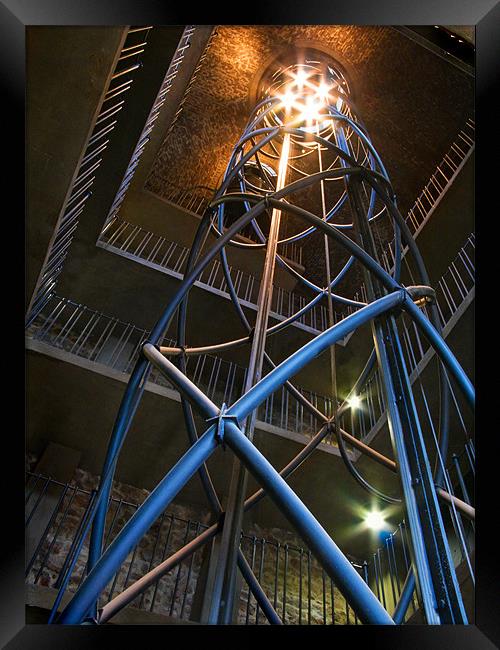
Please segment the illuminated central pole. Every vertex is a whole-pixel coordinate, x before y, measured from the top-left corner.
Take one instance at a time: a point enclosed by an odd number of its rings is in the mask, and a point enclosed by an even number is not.
[[[214,547],[215,553],[206,588],[211,590],[209,609],[206,622],[210,624],[228,624],[232,622],[236,584],[237,555],[240,543],[243,513],[243,505],[246,495],[248,473],[239,460],[235,458],[233,467],[225,518],[220,541]],[[275,265],[281,218],[281,210],[273,208],[269,233],[267,240],[266,254],[257,303],[257,314],[248,369],[243,394],[261,380],[268,323],[272,300]],[[290,149],[290,135],[285,132],[281,149],[276,187],[276,192],[285,187]],[[241,424],[247,438],[253,440],[257,412],[257,408]]]

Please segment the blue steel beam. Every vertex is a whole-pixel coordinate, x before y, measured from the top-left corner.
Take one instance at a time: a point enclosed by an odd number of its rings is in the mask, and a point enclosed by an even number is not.
[[[332,539],[290,487],[272,466],[231,420],[225,424],[224,441],[237,455],[263,487],[284,515],[299,533],[332,580],[338,587],[363,623],[379,625],[393,625],[394,621],[380,603],[371,590]]]
[[[257,478],[303,537],[324,567],[326,572],[334,579],[363,622],[375,624],[393,624],[392,620],[366,584],[325,531],[284,480],[231,420],[229,412],[224,420],[223,437],[242,461]],[[58,622],[68,624],[81,622],[97,597],[118,569],[128,554],[188,480],[208,458],[217,446],[221,432],[218,426],[212,425],[186,453],[149,496],[110,545],[59,618]],[[179,387],[186,397],[194,401],[203,413],[211,418],[214,413],[219,415],[217,407],[186,378]],[[170,363],[178,376],[183,374]],[[151,346],[146,346],[145,353],[151,353]]]
[[[97,562],[76,593],[59,617],[58,624],[76,624],[82,621],[93,604],[131,551],[191,477],[211,455],[219,444],[216,436],[217,428],[212,425],[182,457],[167,474],[125,525]]]
[[[322,290],[293,270],[293,275],[314,291],[329,292],[357,259],[381,286],[381,293],[390,292],[365,306],[342,296],[332,296],[337,300],[361,308],[355,313],[313,340],[275,368],[223,413],[177,369],[176,380],[183,396],[183,406],[192,447],[147,499],[138,518],[129,522],[105,553],[100,557],[107,505],[116,461],[142,395],[151,367],[151,347],[145,346],[129,381],[110,440],[100,486],[88,518],[95,517],[89,554],[89,575],[69,608],[74,620],[82,620],[97,598],[102,580],[115,566],[128,544],[139,540],[159,503],[168,503],[177,484],[198,470],[214,511],[220,514],[221,508],[202,459],[193,470],[193,464],[208,437],[215,446],[224,434],[240,459],[261,482],[264,487],[244,503],[249,508],[267,491],[326,565],[327,572],[341,582],[361,620],[368,622],[392,622],[373,596],[362,589],[350,573],[351,568],[339,550],[281,477],[258,452],[231,418],[239,422],[252,415],[259,404],[283,384],[295,395],[289,379],[323,350],[367,321],[395,322],[385,314],[396,307],[404,307],[423,331],[472,404],[473,387],[441,337],[435,309],[431,308],[432,325],[420,312],[399,282],[402,234],[414,257],[424,284],[429,284],[421,257],[408,229],[397,209],[393,190],[384,167],[361,122],[355,121],[332,106],[328,106],[329,116],[353,131],[367,148],[361,165],[351,154],[341,126],[338,146],[314,133],[307,133],[307,139],[340,156],[342,168],[309,175],[265,196],[257,196],[249,193],[225,194],[232,181],[242,177],[246,162],[261,152],[279,138],[292,136],[304,140],[305,133],[295,126],[298,118],[278,127],[258,127],[271,113],[278,100],[266,98],[256,107],[248,120],[246,131],[233,150],[223,181],[212,204],[218,216],[219,239],[200,260],[196,261],[209,228],[214,226],[208,211],[203,218],[193,246],[184,280],[152,331],[150,341],[158,346],[175,313],[179,309],[179,344],[183,347],[188,293],[194,282],[219,252],[227,280],[229,274],[224,246],[238,244],[232,239],[246,224],[252,224],[261,240],[266,239],[255,219],[269,207],[284,212],[291,212],[309,222],[310,227],[291,238],[298,239],[319,229],[350,252],[349,261],[327,288]],[[355,209],[352,224],[328,224],[351,192],[345,191],[324,220],[285,201],[289,195],[324,180],[345,179],[347,190],[352,178],[371,185],[368,214],[363,216],[368,224],[387,210],[394,226],[396,241],[396,258],[393,277],[378,264],[372,251],[367,251],[341,232],[359,228]],[[198,440],[189,403],[194,403],[208,418],[218,418],[218,426],[209,428]],[[244,202],[247,212],[223,232],[224,203],[236,200]],[[307,453],[300,454],[280,473],[284,476],[292,472],[315,447],[306,445]],[[228,284],[231,297],[248,332],[248,326],[229,276]],[[442,449],[447,445],[447,409],[444,403]],[[316,303],[314,299],[286,321],[287,326]],[[356,107],[344,93],[341,98],[350,113]],[[375,197],[382,201],[384,208],[373,216]],[[423,533],[413,530],[414,543],[420,544]],[[165,360],[168,375],[175,368]],[[265,243],[246,245],[240,247],[263,247]],[[244,154],[244,148],[250,140],[253,146]],[[290,238],[279,240],[276,236],[275,243],[286,243]],[[274,331],[279,331],[286,325],[282,322]],[[321,431],[314,439],[318,445]],[[183,355],[180,368],[185,369]],[[408,472],[406,464],[400,471]]]

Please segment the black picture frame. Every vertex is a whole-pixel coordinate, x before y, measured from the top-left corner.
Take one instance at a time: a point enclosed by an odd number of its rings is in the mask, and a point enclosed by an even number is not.
[[[478,421],[477,536],[477,575],[476,624],[467,626],[410,626],[394,628],[353,627],[317,628],[259,628],[201,629],[197,626],[137,627],[115,627],[25,625],[24,584],[24,532],[20,483],[24,470],[24,437],[20,430],[24,412],[24,377],[18,351],[24,344],[23,285],[24,272],[21,248],[24,242],[23,221],[19,215],[24,213],[24,51],[25,29],[28,25],[229,24],[358,24],[416,25],[449,24],[476,25],[476,135],[477,139],[476,188],[477,245],[479,249],[477,314],[485,308],[487,329],[495,290],[486,260],[495,260],[495,235],[490,236],[496,203],[491,202],[495,185],[495,168],[490,159],[497,111],[492,99],[500,68],[500,5],[494,0],[422,0],[415,2],[392,0],[308,0],[304,2],[233,4],[221,10],[208,3],[187,17],[182,4],[156,0],[86,0],[4,0],[0,5],[0,39],[3,94],[4,134],[13,137],[12,144],[2,152],[8,163],[8,182],[4,199],[14,199],[14,205],[3,212],[9,239],[14,237],[17,245],[13,261],[8,264],[3,283],[13,294],[4,300],[19,307],[9,325],[3,339],[14,358],[3,365],[12,396],[17,398],[16,407],[9,399],[10,425],[4,424],[4,434],[9,442],[4,459],[4,475],[10,471],[12,475],[5,483],[3,516],[5,549],[0,558],[0,643],[10,650],[32,648],[70,648],[134,643],[149,644],[150,634],[160,635],[158,641],[172,643],[172,631],[186,644],[209,640],[212,635],[229,643],[269,641],[278,644],[306,641],[310,643],[332,641],[337,644],[366,642],[387,648],[488,649],[500,642],[500,595],[495,529],[498,493],[490,447],[498,436],[495,419],[490,419],[497,385],[487,375],[496,336],[494,326],[478,338],[476,366],[485,371],[477,374],[479,411],[487,411]]]

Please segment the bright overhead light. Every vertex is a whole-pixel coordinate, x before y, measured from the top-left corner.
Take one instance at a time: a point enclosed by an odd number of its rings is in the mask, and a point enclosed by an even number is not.
[[[280,98],[281,101],[286,110],[289,111],[293,107],[295,103],[297,98],[295,94],[289,89],[286,90],[286,91]]]
[[[328,99],[328,96],[331,89],[331,86],[323,82],[319,85],[317,92],[317,95],[323,100]]]
[[[383,517],[379,512],[374,511],[368,513],[365,518],[365,524],[371,529],[376,531],[381,530],[385,527],[385,521]]]
[[[293,75],[296,83],[301,89],[307,80],[309,76],[309,74],[305,71],[303,69],[299,69],[296,75]]]
[[[315,102],[312,97],[307,97],[305,106],[302,109],[301,114],[302,120],[307,121],[320,120],[321,118],[319,111],[324,108],[324,104]]]
[[[361,400],[359,396],[355,395],[350,396],[347,401],[350,408],[354,410],[359,408],[361,404]]]

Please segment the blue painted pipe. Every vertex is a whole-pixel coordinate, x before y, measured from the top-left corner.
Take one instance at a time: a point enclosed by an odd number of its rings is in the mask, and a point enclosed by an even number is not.
[[[112,484],[112,480],[117,457],[131,422],[133,414],[137,408],[142,392],[140,384],[147,371],[147,363],[144,359],[139,358],[134,368],[125,393],[121,403],[109,444],[102,472],[101,485],[99,486],[98,497],[95,504],[96,512],[93,518],[93,524],[89,546],[88,571],[90,572],[100,557],[102,550],[102,541],[104,533],[107,509]]]
[[[251,591],[269,622],[273,625],[281,625],[283,624],[281,620],[270,602],[248,563],[241,550],[239,548],[237,560],[238,566]]]
[[[412,599],[414,588],[415,590],[415,576],[412,568],[410,568],[401,593],[395,610],[393,614],[393,619],[396,624],[399,625],[403,624],[405,616]]]
[[[367,585],[325,530],[279,474],[233,422],[227,421],[225,425],[224,440],[275,502],[279,509],[296,529],[327,573],[334,581],[363,623],[382,625],[391,625],[395,623]]]
[[[385,296],[369,304],[322,333],[294,353],[269,373],[257,384],[235,402],[228,411],[228,415],[236,416],[240,422],[264,401],[267,397],[281,386],[285,381],[298,372],[308,363],[331,345],[367,322],[402,303],[406,294],[405,290],[399,290]]]
[[[473,411],[475,406],[475,391],[471,382],[442,337],[410,298],[403,303],[403,307],[412,317],[447,368],[456,380]]]
[[[327,572],[336,582],[363,622],[377,624],[392,624],[392,620],[363,580],[317,521],[280,475],[244,435],[231,419],[224,419],[224,441],[232,448],[242,461],[255,476],[269,496],[277,502],[278,506],[300,533]],[[168,368],[168,374],[175,382],[181,392],[192,399],[204,416],[211,417],[217,407],[207,398],[168,360],[160,358],[160,354],[150,345],[145,345],[144,353],[160,368]],[[391,294],[377,301],[387,305],[389,298],[402,298],[398,295]],[[339,327],[337,324],[330,332]],[[265,382],[264,378],[257,386]],[[212,430],[212,426],[203,436]],[[228,409],[228,417],[232,409]]]
[[[89,552],[89,572],[94,566],[101,554],[105,520],[115,464],[143,392],[149,367],[145,359],[139,358],[133,371],[121,404],[108,447],[103,473],[95,505],[97,512],[94,517]],[[160,317],[151,333],[151,340],[157,344],[163,336],[178,306],[198,276],[222,248],[227,241],[255,216],[261,213],[265,206],[262,202],[235,222],[204,257],[198,262],[192,272],[187,275],[171,301]]]
[[[216,427],[212,425],[182,457],[167,474],[134,514],[107,549],[87,577],[75,595],[60,616],[58,622],[62,624],[77,624],[81,622],[94,602],[116,572],[128,555],[155,521],[168,506],[178,493],[198,469],[210,456],[217,447],[218,443],[215,435]]]

